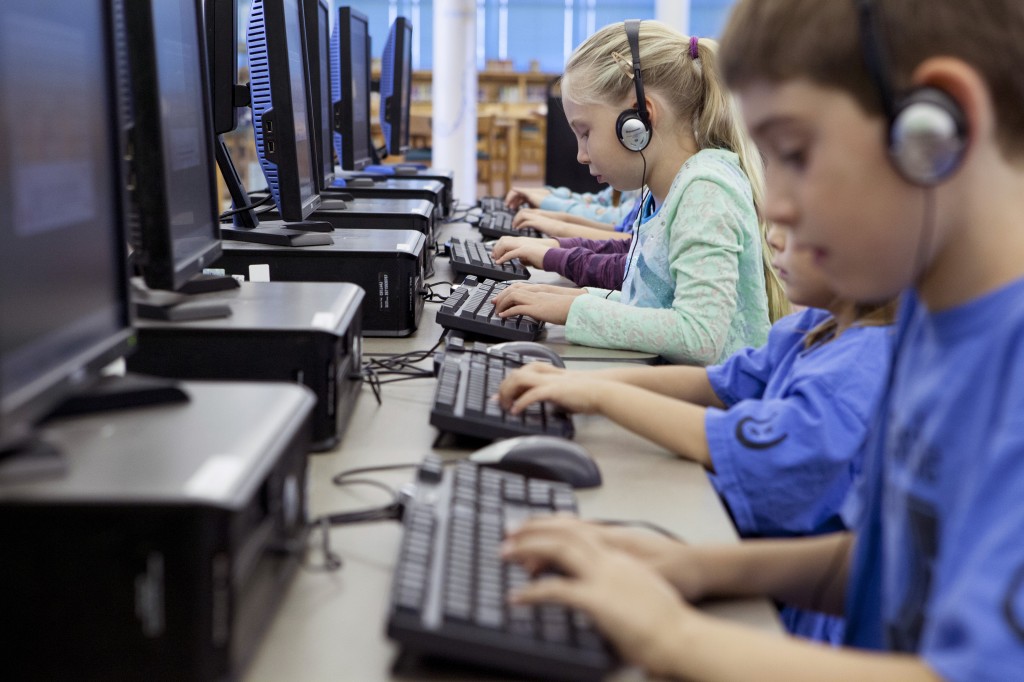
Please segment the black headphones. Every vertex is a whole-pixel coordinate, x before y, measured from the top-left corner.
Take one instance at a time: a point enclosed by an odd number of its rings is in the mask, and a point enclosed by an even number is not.
[[[642,80],[639,50],[639,38],[640,20],[626,20],[625,25],[625,30],[631,53],[634,85],[637,97],[637,108],[624,110],[618,117],[616,124],[616,134],[621,144],[630,151],[639,152],[647,147],[651,138],[651,126],[645,100]]]
[[[887,63],[881,37],[874,0],[857,0],[860,41],[868,73],[877,86],[888,122],[887,145],[890,160],[902,177],[912,184],[928,187],[938,184],[952,175],[960,165],[966,148],[967,139],[965,117],[954,99],[939,89],[931,87],[917,88],[896,96],[888,79]]]

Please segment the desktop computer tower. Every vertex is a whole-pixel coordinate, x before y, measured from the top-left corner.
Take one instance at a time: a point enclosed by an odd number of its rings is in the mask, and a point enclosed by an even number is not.
[[[224,269],[227,274],[250,277],[250,266],[267,265],[270,281],[327,282],[352,282],[366,291],[362,306],[362,328],[364,336],[398,337],[411,335],[416,329],[423,311],[425,269],[427,261],[432,255],[421,232],[409,230],[339,229],[330,233],[334,243],[329,245],[301,247],[279,246],[224,240],[222,257],[212,266]]]
[[[444,200],[447,208],[444,215],[449,215],[454,208],[456,203],[453,187],[454,179],[454,172],[450,169],[431,167],[422,168],[416,164],[409,164],[402,163],[393,165],[371,165],[358,172],[376,177],[411,178],[436,180],[442,183],[445,191]],[[336,165],[335,172],[343,172]]]
[[[433,205],[428,201],[421,199],[390,199],[363,197],[352,197],[348,200],[326,196],[322,196],[321,204],[313,213],[308,216],[306,220],[327,222],[337,229],[415,230],[423,234],[427,241],[427,247],[432,248],[435,243],[435,225]],[[280,214],[275,210],[259,214],[260,220],[280,221]]]
[[[302,560],[307,539],[306,467],[312,394],[301,386],[265,383],[182,382],[190,403],[132,409],[52,421],[40,431],[44,440],[60,449],[68,464],[64,476],[0,485],[3,607],[4,674],[8,679],[139,680],[230,680],[240,678]]]
[[[450,212],[445,202],[444,184],[437,180],[414,178],[388,178],[347,171],[336,177],[332,185],[320,191],[323,199],[331,199],[340,198],[347,194],[355,198],[398,199],[417,199],[429,201],[433,207],[433,223],[436,227]]]
[[[312,416],[312,451],[326,451],[336,446],[345,432],[361,385],[361,310],[365,291],[355,284],[315,282],[243,282],[240,288],[194,296],[196,305],[224,303],[232,309],[229,317],[183,321],[163,321],[136,319],[137,344],[134,352],[125,359],[130,372],[182,379],[281,381],[303,384],[317,396]]]

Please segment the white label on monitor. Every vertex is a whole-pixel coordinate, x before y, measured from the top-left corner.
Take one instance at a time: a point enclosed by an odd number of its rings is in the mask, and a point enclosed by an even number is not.
[[[311,323],[313,327],[324,329],[333,332],[336,326],[335,322],[335,318],[333,314],[329,312],[318,312],[313,315]]]
[[[254,264],[249,266],[249,278],[250,282],[270,282],[270,273],[269,264]]]
[[[234,489],[236,482],[244,471],[244,464],[239,458],[225,455],[218,455],[210,458],[185,482],[184,489],[185,494],[194,497],[218,500],[224,498]]]
[[[399,243],[396,245],[396,249],[401,251],[412,252],[411,244],[407,243]]]

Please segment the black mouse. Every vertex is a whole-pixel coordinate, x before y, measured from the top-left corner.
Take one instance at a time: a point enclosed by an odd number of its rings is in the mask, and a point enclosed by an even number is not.
[[[504,354],[511,353],[516,353],[522,356],[530,356],[537,357],[549,360],[556,367],[565,368],[564,360],[558,354],[555,350],[541,343],[533,341],[508,341],[490,346],[489,350]]]
[[[588,451],[575,442],[555,436],[529,435],[500,440],[473,453],[469,459],[480,464],[521,474],[525,476],[565,482],[576,488],[591,488],[600,486],[602,482],[600,471]]]

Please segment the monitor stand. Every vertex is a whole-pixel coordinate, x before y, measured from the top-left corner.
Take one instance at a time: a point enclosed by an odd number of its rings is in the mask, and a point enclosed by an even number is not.
[[[60,449],[33,435],[0,451],[0,484],[6,484],[64,475],[67,470],[67,463]]]
[[[137,277],[131,280],[131,296],[132,304],[136,317],[144,319],[171,321],[178,321],[212,319],[227,317],[231,315],[231,308],[222,302],[192,301],[192,295],[239,288],[239,283],[231,276],[199,275],[186,283],[179,291],[172,291],[149,289]]]
[[[304,221],[292,223],[277,221],[262,223],[256,217],[222,136],[218,134],[215,145],[216,159],[235,207],[247,207],[234,209],[233,220],[233,227],[220,226],[221,238],[230,240],[278,246],[312,246],[333,244],[333,240],[327,232],[334,230],[330,223],[323,221]]]
[[[73,394],[57,406],[45,419],[50,419],[148,406],[189,402],[189,396],[174,380],[141,374],[128,373],[123,375],[107,375],[87,389]]]

